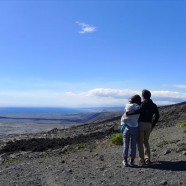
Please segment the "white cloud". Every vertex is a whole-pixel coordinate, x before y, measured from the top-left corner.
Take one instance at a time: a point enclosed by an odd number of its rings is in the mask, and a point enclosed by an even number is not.
[[[174,87],[182,89],[186,89],[186,85],[180,84],[176,84],[178,85],[171,85]]]
[[[167,101],[175,103],[186,101],[186,93],[177,92],[171,91],[154,91],[150,92],[152,93],[152,98],[153,96],[154,100],[160,101],[164,102],[162,101]]]
[[[85,23],[79,22],[77,21],[76,23],[81,27],[81,31],[79,31],[80,34],[91,33],[96,31],[96,27]]]
[[[96,88],[87,91],[81,92],[65,92],[61,90],[35,90],[29,91],[31,90],[19,91],[1,91],[0,94],[1,99],[0,100],[0,106],[45,106],[64,107],[89,106],[87,107],[94,106],[124,106],[128,101],[128,100],[132,95],[137,94],[141,95],[141,90],[123,89],[100,88]],[[181,102],[186,101],[186,93],[175,92],[171,91],[161,91],[151,91],[152,95],[152,98],[156,104],[160,105],[164,105],[177,103]]]
[[[68,93],[68,95],[74,96],[72,97],[79,96],[85,98],[89,97],[90,99],[95,98],[95,99],[105,103],[105,104],[110,102],[110,103],[114,104],[123,105],[123,103],[126,103],[129,98],[134,95],[137,94],[141,95],[141,90],[123,89],[119,89],[101,88],[97,88],[85,92],[77,93]],[[152,97],[153,100],[159,105],[172,104],[180,102],[186,101],[186,93],[175,92],[171,91],[151,91]]]
[[[133,90],[127,89],[119,89],[103,88],[95,88],[97,89],[93,89],[86,92],[88,93],[85,94],[99,97],[109,97],[122,99],[125,98],[125,99],[128,98],[134,94],[140,94],[140,91]]]

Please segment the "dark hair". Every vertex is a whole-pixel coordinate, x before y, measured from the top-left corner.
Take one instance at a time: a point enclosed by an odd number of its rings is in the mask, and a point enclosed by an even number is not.
[[[141,104],[141,97],[139,95],[135,95],[131,97],[129,101],[131,103],[135,103],[139,105]]]
[[[151,95],[151,92],[149,90],[145,89],[142,91],[142,95],[144,99],[150,99]]]

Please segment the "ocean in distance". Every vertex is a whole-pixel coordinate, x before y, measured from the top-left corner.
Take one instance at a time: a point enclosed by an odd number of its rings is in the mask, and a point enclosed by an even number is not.
[[[75,114],[89,112],[99,112],[103,109],[101,108],[73,108],[57,107],[0,107],[0,115],[2,114],[6,114],[27,113],[54,113],[71,114]]]

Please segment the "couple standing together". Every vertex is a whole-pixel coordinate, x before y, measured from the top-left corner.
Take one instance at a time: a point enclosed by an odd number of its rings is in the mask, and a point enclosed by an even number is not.
[[[141,102],[141,98],[138,94],[133,96],[129,99],[129,103],[126,104],[125,111],[121,119],[121,123],[124,123],[125,127],[125,128],[123,132],[123,146],[124,144],[123,153],[123,165],[125,166],[129,166],[128,162],[129,144],[131,149],[130,156],[130,165],[134,167],[134,160],[136,156],[136,147],[138,144],[139,158],[139,165],[142,166],[146,165],[151,163],[150,154],[150,152],[149,137],[152,130],[155,126],[159,119],[159,112],[156,104],[150,99],[151,97],[151,93],[150,91],[145,89],[142,93],[143,102]]]

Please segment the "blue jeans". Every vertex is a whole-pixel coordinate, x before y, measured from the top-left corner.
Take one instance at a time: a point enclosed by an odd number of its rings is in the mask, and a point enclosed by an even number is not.
[[[128,158],[129,145],[131,145],[131,151],[130,155],[131,159],[135,159],[136,155],[136,148],[138,137],[138,127],[131,127],[127,126],[124,131],[123,134],[123,158],[125,158],[123,159]]]

